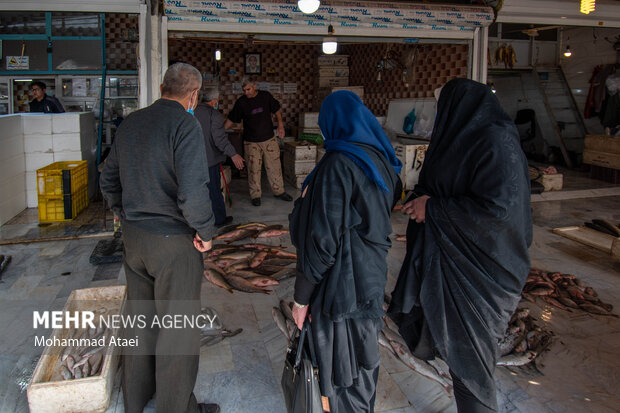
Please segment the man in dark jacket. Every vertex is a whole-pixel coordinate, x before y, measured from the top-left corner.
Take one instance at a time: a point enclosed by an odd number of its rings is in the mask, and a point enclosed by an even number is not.
[[[104,196],[111,208],[122,220],[125,270],[127,281],[127,316],[135,318],[140,317],[147,322],[133,325],[125,330],[125,337],[136,337],[138,345],[131,348],[123,347],[123,391],[126,413],[140,413],[155,393],[156,411],[174,413],[217,413],[220,407],[214,404],[198,404],[193,392],[197,375],[200,350],[200,327],[184,325],[178,327],[166,326],[161,321],[172,318],[198,319],[201,311],[200,292],[204,267],[201,253],[210,249],[214,222],[209,195],[207,162],[204,141],[199,123],[190,113],[196,105],[202,80],[200,72],[189,64],[177,63],[168,68],[161,87],[162,97],[150,106],[129,115],[119,127],[112,147],[101,174],[100,185]]]
[[[31,82],[30,89],[34,97],[34,98],[29,104],[30,112],[57,113],[64,113],[65,111],[62,105],[57,98],[46,94],[46,84],[40,81]]]
[[[203,92],[201,98],[202,102],[197,107],[195,111],[195,116],[201,125],[206,147],[210,178],[208,187],[210,195],[212,208],[215,218],[215,226],[219,227],[232,223],[233,216],[226,216],[225,204],[221,191],[220,179],[221,163],[226,160],[226,156],[231,158],[235,166],[240,170],[244,168],[244,159],[236,153],[235,149],[228,139],[224,128],[225,120],[224,116],[217,110],[219,101],[219,90],[216,88],[210,88]]]

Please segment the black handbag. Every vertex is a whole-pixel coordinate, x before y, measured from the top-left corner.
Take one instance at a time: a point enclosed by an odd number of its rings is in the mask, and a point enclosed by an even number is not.
[[[310,323],[306,320],[301,331],[296,327],[293,337],[289,342],[281,383],[286,407],[288,413],[324,413],[318,377],[318,368],[314,351]]]

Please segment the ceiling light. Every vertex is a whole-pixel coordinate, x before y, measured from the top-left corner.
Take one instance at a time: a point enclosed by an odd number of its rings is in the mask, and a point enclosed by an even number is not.
[[[334,27],[330,24],[328,28],[328,37],[324,37],[322,45],[322,50],[324,54],[334,54],[337,50],[337,40],[335,36],[333,36],[334,32]]]
[[[580,7],[580,12],[585,14],[589,14],[591,12],[595,11],[595,0],[581,0]]]
[[[220,49],[216,49],[215,52],[215,59],[216,61],[220,61],[221,59],[221,51]]]
[[[34,80],[32,79],[14,79],[15,82],[31,82]]]
[[[565,57],[569,58],[570,56],[571,58],[572,53],[569,46],[567,44],[567,47],[564,53],[563,53]]]
[[[318,9],[320,5],[320,1],[318,0],[298,0],[298,7],[301,12],[306,14],[310,14],[316,12]]]

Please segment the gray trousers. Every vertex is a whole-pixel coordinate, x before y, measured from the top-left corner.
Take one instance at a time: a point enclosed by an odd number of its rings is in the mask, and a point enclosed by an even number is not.
[[[145,325],[126,328],[124,332],[127,338],[139,337],[139,348],[124,349],[122,386],[126,413],[141,413],[147,402],[155,395],[157,411],[165,413],[196,413],[198,409],[193,391],[197,375],[200,350],[200,328],[166,328],[152,325],[155,318],[161,321],[168,315],[197,316],[200,312],[200,291],[203,272],[202,255],[192,246],[193,235],[161,235],[148,232],[123,222],[123,238],[125,251],[124,264],[127,280],[127,315],[144,317]]]

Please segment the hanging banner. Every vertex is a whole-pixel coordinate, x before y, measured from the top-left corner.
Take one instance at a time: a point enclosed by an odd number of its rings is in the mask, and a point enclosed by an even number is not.
[[[29,56],[6,56],[6,62],[7,70],[29,70]]]

